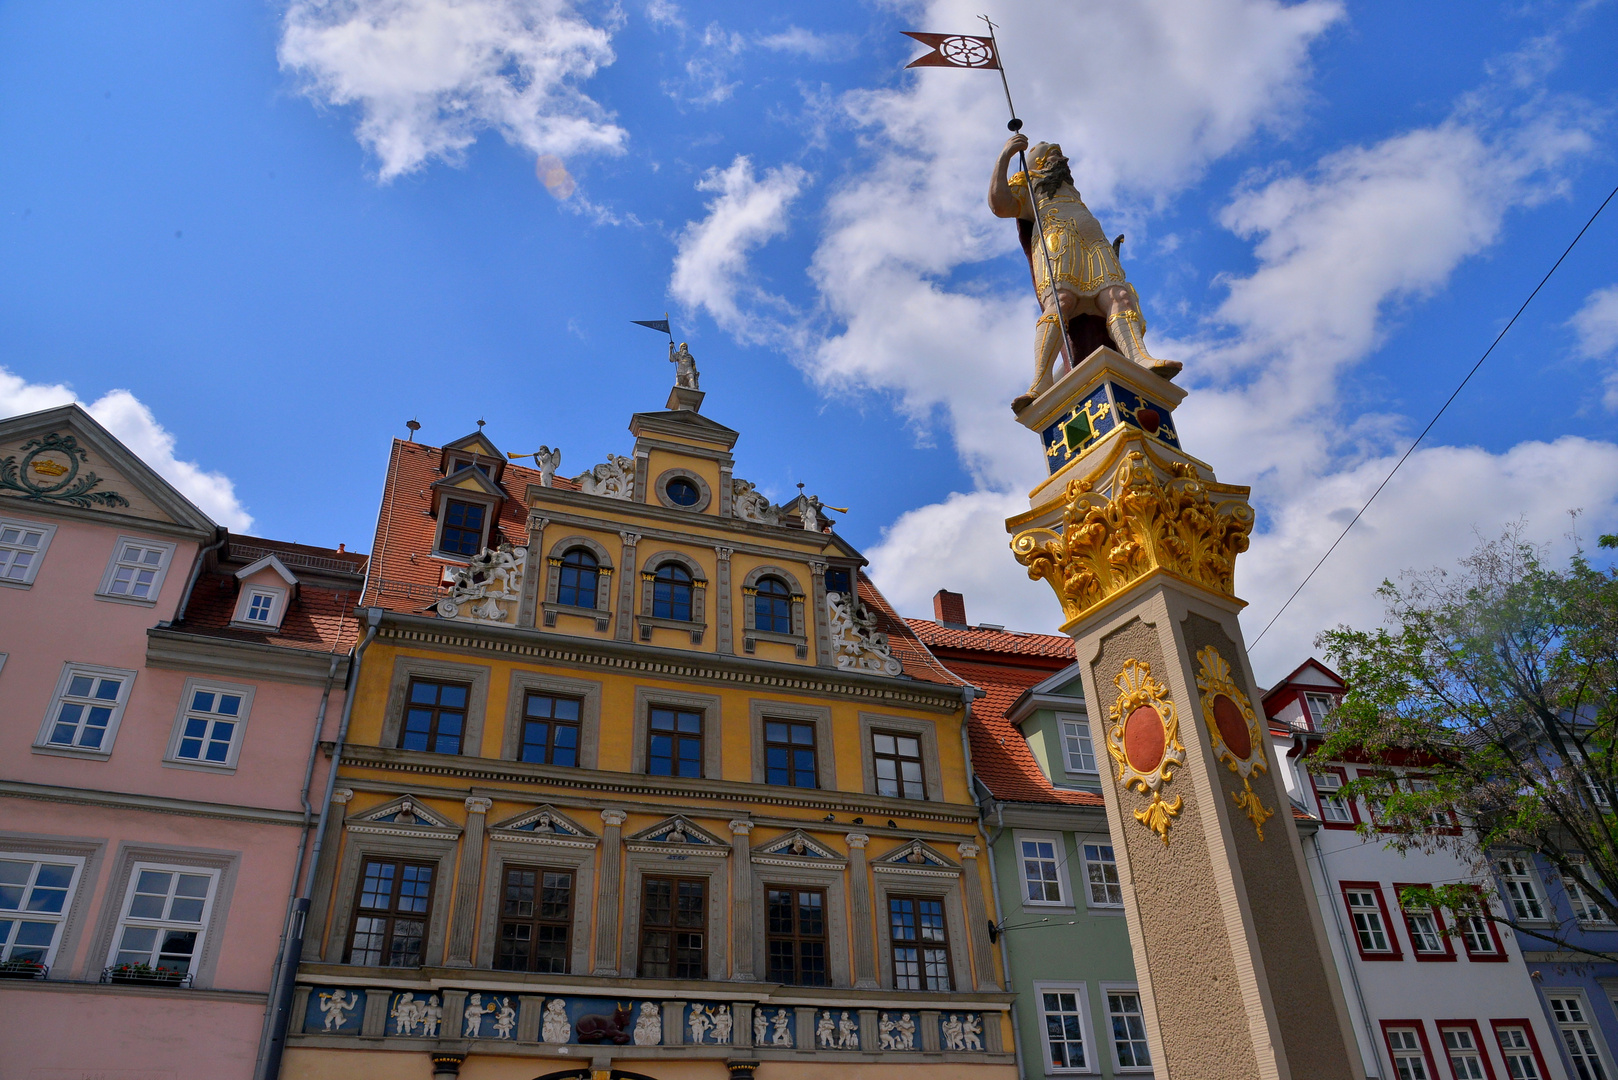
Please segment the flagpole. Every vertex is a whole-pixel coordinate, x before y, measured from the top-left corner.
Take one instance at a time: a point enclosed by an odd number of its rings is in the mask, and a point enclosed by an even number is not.
[[[1023,151],[1018,150],[1019,164],[1025,178],[1036,231],[1051,288],[1057,316],[1061,354],[1069,372],[1076,366],[1070,351],[1066,320],[1062,315],[1053,263],[1048,249],[1033,178]],[[988,27],[997,65],[1001,78],[1010,116],[1007,127],[1014,133],[1020,133],[1023,123],[1017,118],[1004,65],[1004,58],[998,47],[994,23],[985,15],[979,17]]]

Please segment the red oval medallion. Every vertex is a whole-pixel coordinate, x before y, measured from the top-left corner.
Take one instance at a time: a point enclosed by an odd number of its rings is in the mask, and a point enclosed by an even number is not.
[[[1213,700],[1213,710],[1216,726],[1225,744],[1237,758],[1245,760],[1250,756],[1252,749],[1250,730],[1237,704],[1224,694],[1217,694]]]
[[[1156,709],[1150,706],[1140,706],[1131,712],[1124,725],[1124,746],[1127,760],[1131,767],[1142,774],[1149,774],[1158,766],[1164,755],[1166,745],[1163,721]]]
[[[1161,423],[1161,417],[1157,410],[1149,407],[1144,407],[1136,410],[1135,416],[1140,425],[1149,433],[1156,433]]]

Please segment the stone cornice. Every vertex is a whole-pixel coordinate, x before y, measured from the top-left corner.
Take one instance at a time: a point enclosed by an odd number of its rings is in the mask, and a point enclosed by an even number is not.
[[[0,779],[0,795],[73,804],[287,826],[296,826],[304,824],[303,813],[295,811],[212,803],[153,795],[112,792]]]
[[[385,611],[377,637],[402,647],[449,649],[471,654],[494,654],[526,662],[549,662],[577,668],[611,669],[650,677],[735,686],[777,693],[799,693],[857,702],[868,707],[954,713],[963,709],[959,686],[753,659],[570,636],[493,624],[475,624]]]
[[[254,676],[274,681],[323,686],[331,670],[332,653],[299,649],[190,633],[170,628],[152,628],[147,631],[148,641],[146,661],[148,666],[231,677]],[[338,653],[335,686],[346,684],[350,656]]]
[[[544,517],[553,524],[560,523],[612,532],[625,527],[625,521],[588,512],[601,510],[604,501],[633,519],[635,529],[641,536],[711,547],[717,537],[693,529],[703,528],[722,535],[725,545],[737,550],[770,558],[787,558],[801,562],[814,557],[847,559],[834,550],[832,534],[819,534],[788,526],[773,526],[715,514],[695,514],[658,505],[611,499],[567,490],[530,485],[527,490],[530,512]],[[580,513],[571,513],[540,503],[554,498],[579,507]],[[647,528],[644,519],[669,523],[670,529]],[[735,534],[764,538],[761,542],[749,543],[736,539]],[[860,566],[865,564],[863,557],[855,556]]]

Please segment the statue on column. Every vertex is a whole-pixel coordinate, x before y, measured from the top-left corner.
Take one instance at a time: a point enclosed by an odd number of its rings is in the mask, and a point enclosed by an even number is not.
[[[1074,186],[1069,164],[1059,145],[1041,142],[1030,148],[1027,137],[1017,132],[1004,144],[991,178],[988,201],[995,216],[1017,219],[1043,313],[1036,326],[1034,378],[1027,392],[1013,400],[1012,409],[1019,413],[1055,381],[1054,369],[1068,321],[1085,313],[1104,319],[1107,332],[1123,356],[1166,379],[1172,379],[1183,367],[1179,362],[1159,360],[1147,353],[1143,338],[1146,327],[1136,291],[1126,279],[1118,259],[1117,242],[1110,242]],[[1005,174],[1011,159],[1027,148],[1030,173]],[[1035,199],[1044,233],[1044,251],[1034,230]]]
[[[698,391],[699,373],[686,343],[681,342],[677,352],[672,340],[669,345],[669,362],[676,364],[676,387]]]

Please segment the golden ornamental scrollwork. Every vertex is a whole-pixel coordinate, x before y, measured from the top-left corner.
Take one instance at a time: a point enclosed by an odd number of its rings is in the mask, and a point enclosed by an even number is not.
[[[1267,733],[1246,696],[1234,680],[1231,666],[1212,645],[1197,651],[1199,666],[1197,684],[1201,697],[1201,712],[1210,735],[1215,756],[1243,780],[1243,791],[1231,793],[1233,800],[1254,825],[1259,840],[1264,841],[1263,824],[1276,812],[1265,807],[1251,785],[1251,775],[1269,772],[1265,746]]]
[[[1118,767],[1118,781],[1122,786],[1152,796],[1148,806],[1134,811],[1134,817],[1168,845],[1170,827],[1183,808],[1183,798],[1177,795],[1170,801],[1163,797],[1163,787],[1173,779],[1174,770],[1185,764],[1186,752],[1178,737],[1177,707],[1166,695],[1166,686],[1152,678],[1150,663],[1132,658],[1125,661],[1122,671],[1114,680],[1120,694],[1108,711],[1111,722],[1106,737],[1107,750]]]
[[[1049,581],[1070,621],[1154,570],[1166,570],[1216,592],[1232,595],[1235,556],[1247,549],[1255,515],[1244,500],[1245,490],[1210,484],[1202,480],[1193,464],[1171,461],[1163,479],[1138,449],[1118,465],[1109,494],[1095,492],[1092,480],[1076,479],[1067,483],[1061,531],[1040,527],[1017,533],[1010,546],[1032,579]]]

